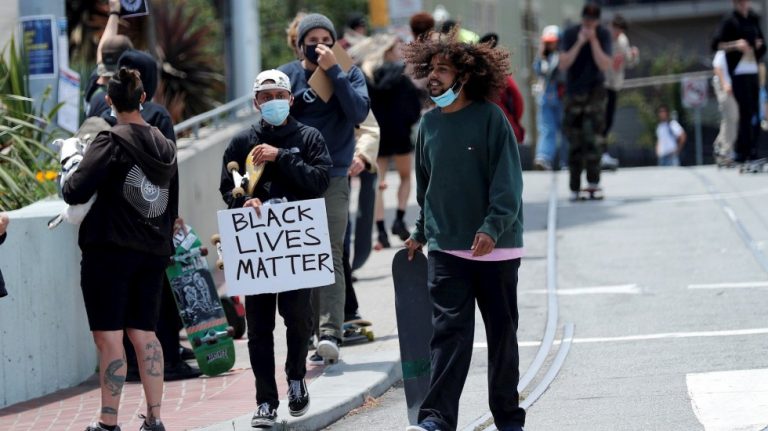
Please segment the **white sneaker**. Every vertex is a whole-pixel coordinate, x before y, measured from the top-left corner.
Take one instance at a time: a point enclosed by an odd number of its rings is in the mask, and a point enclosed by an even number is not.
[[[552,166],[550,162],[542,158],[536,158],[534,161],[534,165],[535,169],[540,170],[548,171],[552,170]]]
[[[619,160],[613,157],[608,153],[606,152],[602,154],[600,162],[601,169],[605,169],[614,170],[619,167]]]
[[[324,359],[326,363],[333,363],[337,361],[340,355],[339,341],[335,337],[323,335],[318,343],[316,353]]]

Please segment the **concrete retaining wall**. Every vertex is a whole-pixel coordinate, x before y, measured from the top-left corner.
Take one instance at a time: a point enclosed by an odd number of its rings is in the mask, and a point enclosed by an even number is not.
[[[6,241],[0,248],[0,265],[10,295],[0,300],[0,408],[79,384],[94,372],[97,362],[96,352],[88,327],[80,286],[80,251],[77,245],[77,227],[65,223],[52,231],[47,229],[46,222],[64,208],[64,202],[52,198],[9,213],[11,220]],[[201,138],[194,142],[186,140],[179,141],[180,201],[181,215],[207,243],[210,236],[217,231],[216,210],[224,207],[218,189],[223,151],[232,136],[250,124],[254,118],[248,118],[240,122],[215,130],[202,131]],[[209,258],[209,262],[216,261],[214,252]]]

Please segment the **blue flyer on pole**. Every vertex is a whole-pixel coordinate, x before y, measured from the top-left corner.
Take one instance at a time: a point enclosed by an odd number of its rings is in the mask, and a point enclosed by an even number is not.
[[[20,18],[20,24],[22,35],[22,45],[24,52],[28,59],[29,75],[30,79],[49,79],[57,77],[58,69],[58,51],[57,47],[58,43],[58,29],[54,15],[40,15],[38,16],[26,16]]]

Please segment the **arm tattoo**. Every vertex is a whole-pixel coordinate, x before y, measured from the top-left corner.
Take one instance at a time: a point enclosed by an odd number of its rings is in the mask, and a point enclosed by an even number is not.
[[[103,383],[110,392],[113,397],[120,395],[125,381],[125,375],[117,375],[115,374],[120,368],[124,366],[125,361],[121,359],[116,359],[108,365],[104,373],[104,379]]]
[[[144,360],[146,366],[146,370],[149,375],[154,377],[158,377],[162,376],[163,353],[159,342],[156,340],[146,344],[146,352]]]
[[[102,414],[111,415],[117,415],[118,411],[114,408],[108,407],[102,407],[101,412]]]

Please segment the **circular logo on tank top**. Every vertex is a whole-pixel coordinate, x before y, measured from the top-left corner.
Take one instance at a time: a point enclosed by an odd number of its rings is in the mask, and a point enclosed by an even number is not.
[[[168,189],[160,187],[150,181],[139,167],[134,165],[128,173],[125,180],[123,190],[123,195],[127,202],[143,216],[146,218],[155,218],[163,214],[166,210],[169,198],[169,194]]]

